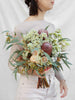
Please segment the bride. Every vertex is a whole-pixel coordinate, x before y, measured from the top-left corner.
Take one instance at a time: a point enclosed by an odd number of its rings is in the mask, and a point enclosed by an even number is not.
[[[60,71],[56,71],[54,72],[52,68],[50,69],[45,73],[46,75],[46,77],[50,85],[50,87],[48,88],[40,88],[38,89],[36,88],[37,82],[38,77],[44,78],[43,77],[38,75],[35,70],[32,76],[31,73],[31,69],[29,72],[28,70],[29,78],[28,80],[26,76],[24,75],[26,74],[22,74],[21,72],[21,68],[20,70],[19,68],[20,78],[17,90],[16,97],[15,99],[18,100],[57,100],[57,95],[55,87],[55,79],[54,81],[55,77],[56,77],[60,83],[60,93],[64,93],[61,96],[61,98],[65,97],[67,94],[68,89],[67,86],[65,79]],[[53,24],[48,22],[44,20],[44,16],[46,12],[47,11],[52,9],[54,4],[54,0],[25,0],[25,4],[29,7],[29,14],[30,16],[21,23],[15,27],[14,32],[18,33],[17,34],[17,37],[18,35],[20,40],[21,38],[19,34],[19,33],[23,32],[22,33],[26,34],[26,32],[33,28],[37,29],[38,30],[39,28],[43,28],[49,24],[50,25],[49,32],[53,32],[55,29],[54,25]],[[16,49],[21,49],[21,47],[16,45],[15,45],[11,48],[10,52],[10,56]],[[14,70],[13,66],[10,65],[10,63],[8,63],[10,69],[13,70]],[[15,56],[17,56],[16,54]],[[13,60],[12,61],[13,63]]]

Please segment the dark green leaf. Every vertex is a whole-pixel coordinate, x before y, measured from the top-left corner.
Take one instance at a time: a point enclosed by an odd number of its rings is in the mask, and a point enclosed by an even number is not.
[[[68,38],[61,38],[63,39],[59,39],[58,42],[65,40],[68,41],[72,41]]]
[[[51,25],[49,25],[44,29],[47,30],[47,28]]]
[[[38,71],[37,69],[36,72],[36,73],[41,76],[45,76],[45,74],[41,75]]]
[[[58,67],[59,65],[62,71],[63,69],[63,68],[60,62],[56,61],[56,62],[58,65]]]
[[[59,53],[58,57],[68,59],[66,55],[69,53]]]
[[[69,65],[67,64],[69,64],[68,61],[67,61],[63,59],[62,60],[66,66],[70,69]]]
[[[3,50],[5,48],[8,43],[6,41],[3,47]]]
[[[58,70],[60,69],[56,66],[59,66],[55,63],[57,62],[52,62],[52,66],[57,70]]]
[[[7,32],[9,32],[7,29],[6,31],[2,31],[0,34]]]
[[[23,49],[22,51],[20,51],[15,59],[16,59],[20,56],[21,56],[24,51]]]
[[[9,63],[14,67],[16,66],[9,60]]]
[[[39,50],[39,48],[35,48],[30,51],[33,52],[35,50]]]
[[[36,63],[37,66],[42,67],[42,66]]]
[[[65,55],[69,53],[67,53],[62,53],[62,55]]]
[[[21,33],[21,37],[23,38],[23,33]]]
[[[12,44],[10,45],[5,49],[7,50],[14,45]]]
[[[17,63],[13,64],[19,66],[25,63],[25,61],[14,61]]]
[[[15,78],[17,81],[17,73],[18,69],[16,67],[15,70],[12,72],[15,74]]]
[[[11,58],[16,54],[14,53],[19,53],[20,51],[21,50],[17,50],[15,51],[10,55],[9,60],[11,60]]]
[[[12,39],[14,37],[10,35],[5,35],[11,38]]]
[[[70,62],[66,60],[66,62],[70,65],[72,65],[72,63],[70,63]]]
[[[15,40],[10,41],[10,43],[15,43],[20,41],[17,39],[13,39]]]
[[[24,44],[22,43],[15,43],[22,46],[24,46]]]
[[[45,52],[44,53],[45,55],[50,61],[52,64],[52,60],[50,56]]]

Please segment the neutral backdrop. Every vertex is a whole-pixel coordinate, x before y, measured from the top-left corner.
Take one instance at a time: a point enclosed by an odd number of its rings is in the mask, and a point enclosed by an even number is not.
[[[63,65],[64,69],[63,74],[65,78],[69,89],[68,90],[68,95],[64,98],[62,100],[75,100],[75,75],[74,77],[75,73],[75,55],[75,0],[59,0],[55,0],[55,3],[53,9],[47,12],[45,16],[45,20],[54,24],[57,29],[58,27],[62,29],[63,35],[69,37],[71,40],[71,45],[68,50],[69,54],[69,59],[72,64],[71,69],[70,71],[65,65]],[[25,5],[23,0],[0,0],[0,32],[5,31],[3,30],[8,30],[13,31],[15,26],[21,22],[22,22],[29,16],[28,13],[28,9],[26,5]],[[0,100],[14,100],[16,94],[17,84],[18,84],[20,75],[18,73],[18,80],[17,82],[14,78],[14,74],[12,74],[12,71],[8,68],[8,64],[9,52],[11,50],[7,51],[3,48],[3,47],[5,40],[5,36],[2,34],[0,34]],[[61,100],[60,95],[60,92],[59,83],[56,79],[56,87],[58,95],[58,100]]]

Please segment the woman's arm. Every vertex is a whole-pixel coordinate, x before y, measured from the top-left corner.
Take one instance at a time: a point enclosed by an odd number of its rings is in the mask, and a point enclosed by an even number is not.
[[[61,71],[59,71],[55,70],[55,77],[58,79],[56,80],[62,81],[60,80],[65,80],[65,79]]]
[[[55,74],[55,76],[59,81],[64,80],[65,80],[65,79],[61,71],[57,71],[56,69]],[[48,29],[49,32],[55,32],[56,28],[55,29],[55,25],[50,23],[50,27]]]

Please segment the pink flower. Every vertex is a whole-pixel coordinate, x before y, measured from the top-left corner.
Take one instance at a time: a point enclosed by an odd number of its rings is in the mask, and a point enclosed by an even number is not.
[[[38,53],[37,50],[33,51],[32,55],[33,54],[34,55],[38,55]]]
[[[47,62],[48,61],[47,57],[43,56],[42,59],[43,62]]]

